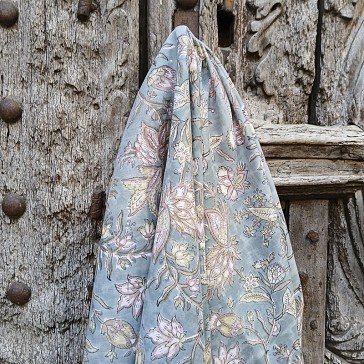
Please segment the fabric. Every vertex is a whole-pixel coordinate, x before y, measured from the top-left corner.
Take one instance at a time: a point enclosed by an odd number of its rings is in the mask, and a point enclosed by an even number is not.
[[[175,29],[168,38],[156,58],[137,96],[124,132],[111,181],[97,265],[87,336],[85,363],[156,363],[236,364],[243,363],[303,363],[300,342],[303,302],[301,288],[282,209],[258,140],[245,114],[243,104],[232,82],[221,64],[207,47],[182,26]]]

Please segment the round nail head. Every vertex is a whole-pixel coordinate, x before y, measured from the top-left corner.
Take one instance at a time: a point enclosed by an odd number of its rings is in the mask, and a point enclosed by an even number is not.
[[[319,240],[319,234],[318,232],[314,230],[310,230],[307,234],[306,236],[312,244],[313,243],[317,243]]]
[[[12,219],[16,219],[22,216],[24,213],[26,209],[26,203],[24,198],[23,197],[13,193],[9,193],[4,196],[2,203],[2,209],[5,214],[6,215],[10,218]]]
[[[191,8],[195,6],[198,0],[177,0],[177,4],[182,8],[187,9]]]
[[[8,123],[13,123],[17,121],[21,118],[22,114],[22,108],[21,104],[17,101],[10,98],[5,98],[0,101],[0,118],[4,121]]]
[[[17,22],[19,14],[18,9],[14,3],[7,1],[0,1],[0,25],[3,27],[8,28],[12,26]]]
[[[25,284],[21,282],[15,282],[11,283],[6,292],[6,298],[16,305],[23,305],[27,303],[30,299],[31,295],[31,289]]]

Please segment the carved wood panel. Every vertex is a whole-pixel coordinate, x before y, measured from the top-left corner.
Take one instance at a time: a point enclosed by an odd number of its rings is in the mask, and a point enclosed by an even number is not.
[[[318,71],[320,78],[316,107],[316,121],[318,125],[340,125],[355,124],[364,127],[364,6],[364,2],[359,0],[325,0],[323,12],[321,53],[321,64]]]

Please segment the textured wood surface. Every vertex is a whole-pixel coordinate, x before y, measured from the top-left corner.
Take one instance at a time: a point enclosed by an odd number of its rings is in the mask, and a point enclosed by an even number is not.
[[[228,1],[209,0],[203,2],[201,13],[202,38],[214,49],[218,48],[216,10],[218,2],[227,8],[231,8],[235,17],[234,26],[234,42],[228,47],[224,47],[219,49],[223,62],[239,91],[243,93],[247,108],[252,118],[278,123],[306,123],[308,104],[315,74],[315,44],[317,24],[317,6],[316,1],[291,0],[287,1],[275,0],[264,0],[234,1],[232,7]]]
[[[327,316],[327,330],[326,345],[329,350],[339,355],[344,360],[340,363],[353,363],[358,364],[364,362],[364,289],[363,285],[364,279],[364,240],[363,236],[364,226],[363,192],[359,191],[354,195],[344,197],[330,202],[330,219],[328,261]]]
[[[17,2],[19,7],[19,22],[10,29],[0,28],[0,97],[12,96],[23,102],[23,116],[21,121],[11,125],[0,121],[0,200],[8,190],[23,195],[27,202],[27,211],[18,221],[11,221],[0,211],[1,248],[0,253],[0,363],[81,363],[83,352],[84,329],[88,312],[87,285],[92,282],[93,248],[98,238],[100,225],[90,220],[88,214],[92,193],[97,185],[107,186],[117,145],[137,87],[138,67],[138,3],[134,1],[103,1],[88,22],[81,23],[76,17],[77,1],[50,2],[43,0]],[[5,291],[12,281],[21,281],[30,286],[32,293],[29,303],[20,307],[5,299]]]
[[[112,169],[112,161],[140,80],[173,27],[174,14],[178,9],[174,0],[114,0],[99,2],[89,21],[82,23],[76,17],[78,1],[16,1],[20,12],[18,24],[8,29],[0,28],[0,98],[11,96],[21,101],[24,110],[22,121],[11,125],[0,122],[0,199],[8,192],[17,192],[27,199],[27,213],[17,221],[10,221],[0,210],[0,229],[2,233],[0,259],[0,363],[80,363],[88,306],[88,293],[93,277],[94,247],[98,239],[100,223],[90,221],[88,214],[92,193],[97,186],[107,186]],[[325,362],[332,364],[362,363],[363,359],[364,290],[363,285],[363,200],[361,190],[363,183],[363,133],[358,129],[364,125],[364,51],[364,2],[359,0],[200,0],[193,10],[199,15],[199,37],[211,47],[223,62],[246,103],[246,108],[255,124],[276,183],[282,196],[293,199],[288,216],[298,254],[298,264],[310,278],[306,316],[320,314],[317,328],[306,327],[306,346],[311,348],[310,338],[315,348],[310,358],[319,357],[317,364],[323,362],[322,334],[324,318],[322,311],[325,293],[323,285],[317,287],[318,277],[323,277],[324,265],[322,245],[318,245],[320,259],[318,263],[296,243],[307,244],[304,234],[307,225],[322,224],[327,202],[313,201],[313,197],[330,198],[330,225],[328,243],[327,317]],[[28,284],[32,290],[31,302],[22,307],[11,304],[4,296],[9,283],[18,280]],[[308,207],[321,212],[310,215]]]
[[[328,230],[328,210],[329,202],[326,200],[309,200],[305,201],[291,201],[289,207],[289,230],[296,261],[299,268],[305,302],[303,321],[303,345],[304,359],[306,364],[316,364],[323,363],[324,359],[325,337],[325,316],[326,304],[325,300],[326,286],[327,252]],[[313,239],[311,236],[316,237],[317,233],[317,239]]]
[[[266,158],[280,158],[331,159],[354,160],[364,160],[364,131],[356,126],[329,126],[329,127],[309,125],[290,125],[258,124],[256,127],[256,132],[263,147]]]
[[[364,1],[358,0],[324,0],[322,32],[321,57],[319,90],[316,107],[317,125],[338,125],[355,124],[364,127],[364,11]]]

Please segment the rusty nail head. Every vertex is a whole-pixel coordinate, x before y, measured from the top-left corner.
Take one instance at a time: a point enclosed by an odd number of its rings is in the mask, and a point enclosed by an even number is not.
[[[310,240],[311,243],[317,243],[319,240],[319,233],[317,231],[311,230],[307,233],[306,237]]]
[[[195,6],[198,1],[199,0],[177,0],[178,7],[179,5],[180,7],[185,9],[189,9]]]
[[[318,327],[317,322],[316,320],[312,320],[311,322],[310,320],[310,327],[312,330],[316,330]]]
[[[25,284],[21,282],[15,282],[11,283],[6,292],[6,298],[12,302],[13,303],[19,305],[23,305],[27,303],[30,299],[31,295],[31,289]]]
[[[17,22],[19,14],[18,9],[14,3],[7,1],[0,1],[0,25],[7,28],[12,26]]]
[[[5,98],[0,101],[0,118],[4,121],[9,123],[13,123],[20,119],[22,115],[22,109],[21,104],[17,101],[13,99],[9,98]]]
[[[26,209],[26,203],[24,198],[14,193],[9,193],[4,196],[2,203],[2,209],[5,214],[6,215],[10,218],[12,219],[16,219],[22,216],[24,213]]]

